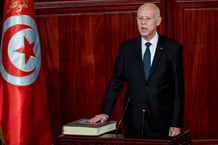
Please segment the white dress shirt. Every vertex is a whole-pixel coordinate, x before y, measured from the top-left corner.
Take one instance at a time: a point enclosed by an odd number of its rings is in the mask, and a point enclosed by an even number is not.
[[[150,42],[151,44],[150,48],[149,46],[151,57],[151,62],[150,60],[151,64],[151,66],[154,58],[154,57],[158,41],[159,36],[157,32],[156,33],[155,35],[150,41],[146,41],[143,37],[141,37],[142,41],[141,41],[142,55],[142,59],[143,61],[144,54],[146,50],[146,45],[145,44],[146,42]]]

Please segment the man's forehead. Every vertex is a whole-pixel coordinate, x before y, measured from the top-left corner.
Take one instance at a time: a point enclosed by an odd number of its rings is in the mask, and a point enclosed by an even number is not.
[[[139,10],[137,15],[140,16],[155,16],[156,12],[155,14],[155,11],[148,9],[141,9],[143,10]]]

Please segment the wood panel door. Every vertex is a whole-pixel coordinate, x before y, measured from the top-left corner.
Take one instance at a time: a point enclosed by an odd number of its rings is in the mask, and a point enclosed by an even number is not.
[[[218,40],[217,42],[218,34],[218,0],[189,0],[191,1],[183,0],[174,0],[170,8],[171,8],[168,14],[171,19],[169,19],[169,35],[179,41],[183,46],[184,69],[185,75],[185,110],[184,114],[185,116],[184,120],[185,128],[192,130],[192,137],[200,139],[201,138],[218,138],[218,117],[217,113],[218,109],[218,97],[217,93],[218,87]]]

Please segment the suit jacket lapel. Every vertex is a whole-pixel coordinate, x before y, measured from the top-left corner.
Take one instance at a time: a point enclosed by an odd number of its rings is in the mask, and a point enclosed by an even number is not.
[[[142,55],[141,40],[141,36],[139,36],[136,42],[136,49],[135,47],[136,51],[136,57],[140,70],[139,68],[140,72],[141,77],[145,79],[144,68],[144,67],[142,59]]]
[[[162,39],[160,35],[159,36],[157,47],[155,53],[155,54],[152,65],[150,71],[148,81],[149,79],[152,75],[154,71],[155,70],[158,63],[160,59],[162,52],[163,48]]]

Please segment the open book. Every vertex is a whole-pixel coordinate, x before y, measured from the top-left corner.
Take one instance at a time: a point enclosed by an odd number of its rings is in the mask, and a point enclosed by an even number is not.
[[[67,135],[77,135],[94,136],[98,136],[107,132],[108,132],[112,131],[116,129],[116,121],[108,121],[101,123],[100,122],[96,123],[89,123],[88,120],[90,119],[81,119],[79,120],[65,124],[63,127],[62,134]]]

